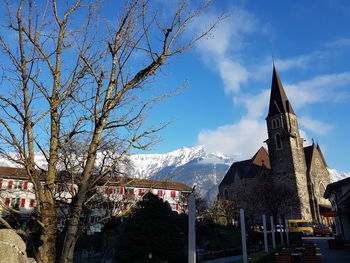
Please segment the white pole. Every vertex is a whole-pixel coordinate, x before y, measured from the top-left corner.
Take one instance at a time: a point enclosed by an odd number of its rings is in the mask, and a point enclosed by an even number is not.
[[[243,262],[246,263],[248,262],[247,255],[246,235],[245,223],[244,210],[242,209],[240,209],[240,216],[241,230],[242,244]]]
[[[271,229],[272,239],[273,248],[276,248],[275,236],[275,232],[274,223],[273,216],[270,216]]]
[[[286,240],[287,245],[289,245],[289,228],[288,221],[289,220],[285,219],[285,226]]]
[[[266,220],[266,216],[264,215],[262,215],[263,221],[263,228],[264,240],[264,244],[265,252],[268,253],[268,246],[267,233]]]
[[[196,217],[195,213],[196,209],[195,204],[195,198],[193,194],[190,194],[189,199],[189,204],[188,208],[189,214],[189,218],[188,225],[189,229],[188,248],[188,263],[196,263],[196,250],[195,252],[196,245],[195,226],[195,217]]]
[[[284,245],[283,233],[282,222],[281,218],[279,218],[279,226],[280,232],[281,244]]]

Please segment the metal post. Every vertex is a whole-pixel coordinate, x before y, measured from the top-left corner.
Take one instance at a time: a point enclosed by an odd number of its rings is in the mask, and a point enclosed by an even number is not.
[[[273,216],[270,216],[271,230],[272,240],[273,248],[276,248],[275,235],[274,221]]]
[[[242,209],[240,209],[240,214],[241,232],[242,242],[242,246],[243,262],[246,263],[248,262],[247,253],[246,235],[245,223],[244,210]]]
[[[288,221],[289,220],[285,219],[285,228],[286,240],[286,244],[289,245],[289,228]]]
[[[266,218],[266,216],[264,215],[262,215],[263,221],[263,228],[264,240],[264,244],[265,252],[268,253],[268,246],[267,233]]]
[[[188,247],[188,263],[196,263],[196,252],[195,250],[196,246],[195,227],[195,213],[196,209],[195,204],[195,198],[193,194],[190,194],[189,197],[189,204],[188,209],[189,217],[188,226],[189,230]]]
[[[282,221],[280,217],[279,220],[279,226],[280,232],[281,244],[284,245],[283,230],[282,225]]]

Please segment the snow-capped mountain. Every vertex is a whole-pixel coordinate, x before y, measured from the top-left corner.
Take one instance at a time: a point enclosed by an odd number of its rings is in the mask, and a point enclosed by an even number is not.
[[[190,186],[196,185],[197,192],[204,198],[210,200],[214,200],[217,194],[218,190],[217,186],[221,181],[234,160],[219,153],[210,153],[202,146],[198,146],[190,148],[183,147],[167,154],[145,154],[131,155],[130,158],[134,168],[132,174],[136,177],[143,177],[155,179],[159,179],[182,182]]]
[[[218,190],[218,186],[222,180],[230,166],[235,160],[231,157],[227,157],[219,153],[209,153],[202,145],[190,148],[183,147],[169,153],[163,154],[136,154],[128,156],[132,167],[127,169],[128,176],[140,178],[159,179],[181,182],[191,186],[196,185],[196,191],[204,198],[208,200],[215,200]],[[331,183],[345,178],[350,177],[350,172],[341,172],[335,169],[328,169],[331,177]],[[37,164],[44,169],[47,165],[45,158],[42,154],[38,154],[35,158]],[[8,160],[0,158],[0,166],[18,167],[19,166]],[[15,158],[15,154],[11,157]]]
[[[346,178],[349,177],[350,177],[350,172],[342,172],[335,169],[328,168],[328,170],[330,174],[330,176],[331,182],[335,182]]]

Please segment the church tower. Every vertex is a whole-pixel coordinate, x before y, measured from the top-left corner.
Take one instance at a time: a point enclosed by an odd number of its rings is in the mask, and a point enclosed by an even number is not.
[[[275,178],[288,185],[295,190],[295,196],[293,197],[299,204],[292,209],[288,218],[312,220],[310,207],[307,178],[307,168],[306,164],[303,144],[304,140],[300,136],[297,117],[287,97],[275,67],[274,65],[273,73],[269,109],[266,119],[267,123],[268,137],[267,143],[268,147],[272,173]]]

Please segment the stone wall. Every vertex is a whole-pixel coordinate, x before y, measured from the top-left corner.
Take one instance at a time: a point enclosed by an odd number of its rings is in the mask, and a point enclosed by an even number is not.
[[[37,262],[32,258],[28,258],[26,252],[26,246],[24,242],[20,236],[15,233],[15,231],[8,229],[0,229],[0,263],[33,263]]]

